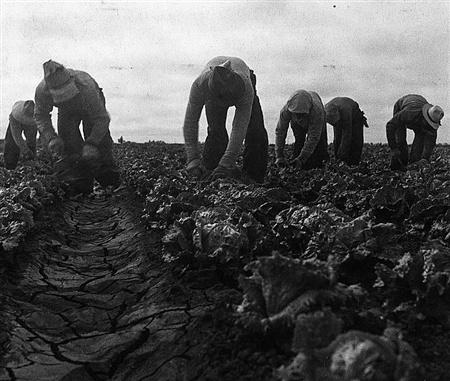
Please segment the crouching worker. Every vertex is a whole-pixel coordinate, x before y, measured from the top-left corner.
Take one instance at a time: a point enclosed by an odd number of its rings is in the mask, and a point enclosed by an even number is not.
[[[4,158],[5,168],[10,169],[16,168],[20,157],[25,160],[31,160],[35,158],[36,152],[36,143],[37,129],[36,124],[33,118],[34,112],[34,103],[31,99],[26,101],[19,101],[14,104],[9,117],[9,124],[6,132],[4,150]]]
[[[208,62],[205,68],[192,84],[184,121],[183,129],[187,159],[187,171],[192,177],[201,178],[212,170],[211,179],[236,176],[236,161],[245,138],[245,146],[243,156],[243,172],[256,182],[263,182],[266,170],[268,158],[268,140],[259,99],[256,93],[256,78],[244,61],[236,57],[218,56]],[[203,106],[205,106],[208,128],[202,158],[199,151],[198,138],[199,120]],[[228,108],[235,105],[235,113],[230,138],[226,129],[226,120]]]
[[[413,163],[423,160],[424,162],[429,161],[436,144],[437,132],[444,114],[443,109],[439,106],[429,104],[425,98],[420,95],[410,94],[402,97],[395,103],[393,113],[393,118],[387,122],[386,129],[388,144],[391,150],[391,161],[390,168],[393,170],[405,170],[408,163]],[[407,129],[414,130],[414,138],[409,156],[408,158]]]
[[[320,97],[317,93],[312,91],[298,90],[291,96],[281,110],[279,120],[275,130],[276,139],[275,144],[276,164],[284,167],[287,163],[284,153],[285,143],[288,129],[290,124],[295,138],[293,156],[292,155],[293,163],[300,169],[310,169],[323,167],[324,162],[329,161],[329,155],[327,149],[326,115],[324,107]]]
[[[361,111],[357,102],[347,97],[335,97],[325,105],[327,122],[333,126],[334,136],[334,149],[335,157],[349,165],[358,165],[360,161],[361,157],[364,140],[363,133],[364,126],[368,127],[367,121],[363,111]]]
[[[109,128],[110,118],[105,106],[105,100],[102,90],[91,76],[85,72],[66,68],[62,65],[51,60],[43,64],[44,78],[37,87],[35,97],[35,120],[43,141],[51,152],[59,154],[63,157],[58,163],[57,172],[61,180],[69,184],[71,193],[88,193],[92,191],[94,178],[103,186],[116,186],[120,184],[119,172],[114,162],[112,152],[112,141]],[[54,131],[50,114],[54,106],[58,108],[58,136]],[[79,127],[83,121],[83,139]]]

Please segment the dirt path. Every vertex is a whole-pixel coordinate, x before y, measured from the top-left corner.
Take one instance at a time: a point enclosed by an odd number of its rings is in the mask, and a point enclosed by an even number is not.
[[[24,253],[17,258],[17,266],[10,271],[8,284],[3,286],[0,295],[3,301],[1,320],[8,329],[3,329],[1,347],[4,353],[0,365],[0,380],[186,380],[200,377],[194,370],[187,371],[187,365],[201,343],[191,339],[196,325],[212,306],[207,291],[180,288],[162,263],[158,260],[156,240],[139,225],[138,220],[128,208],[127,195],[117,195],[112,198],[85,199],[80,201],[70,201],[46,214],[44,227],[26,246]]]

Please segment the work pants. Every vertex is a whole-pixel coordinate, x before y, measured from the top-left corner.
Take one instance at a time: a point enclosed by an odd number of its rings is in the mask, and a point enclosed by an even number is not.
[[[82,149],[86,138],[90,136],[93,126],[93,121],[86,115],[76,110],[68,110],[61,106],[58,113],[58,134],[64,142],[64,155],[59,168],[58,168],[61,179],[66,181],[74,187],[74,191],[78,190],[83,193],[89,193],[92,189],[94,178],[103,186],[114,185],[118,185],[120,181],[119,171],[114,162],[112,152],[113,142],[109,132],[104,137],[100,143],[96,147],[99,151],[100,155],[99,159],[92,163],[86,163],[81,160]],[[79,128],[81,121],[83,124],[83,134],[85,139],[83,139]]]
[[[334,135],[334,149],[335,157],[338,158],[338,154],[343,145],[349,144],[348,153],[347,157],[343,161],[349,165],[357,165],[360,163],[364,141],[364,124],[367,123],[366,119],[363,113],[359,108],[353,110],[352,121],[351,126],[345,126],[341,123],[339,123],[333,127]],[[350,133],[346,134],[344,129],[350,129]],[[345,142],[344,139],[349,139],[351,142]]]
[[[259,183],[263,182],[267,167],[268,159],[268,139],[267,132],[264,125],[264,121],[260,102],[255,90],[255,95],[252,107],[251,117],[249,123],[245,139],[243,158],[243,171],[251,178]],[[228,107],[219,104],[213,100],[208,100],[205,105],[208,128],[208,132],[204,147],[203,156],[203,161],[206,168],[213,171],[218,165],[227,147],[229,139],[226,127],[226,119]]]

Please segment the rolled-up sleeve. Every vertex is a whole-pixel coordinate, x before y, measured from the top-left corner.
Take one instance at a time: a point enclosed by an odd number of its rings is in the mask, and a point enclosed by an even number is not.
[[[279,119],[275,131],[275,148],[276,158],[280,158],[284,157],[284,151],[287,133],[291,119],[291,115],[289,111],[284,106],[280,113]]]
[[[35,105],[34,118],[36,122],[37,128],[40,134],[44,139],[48,140],[52,137],[57,135],[53,127],[51,119],[51,112],[53,108],[53,101],[50,94],[46,92],[45,87],[45,83],[41,82],[36,89],[35,96]]]
[[[198,142],[199,121],[202,110],[205,103],[205,97],[199,85],[199,78],[192,85],[191,87],[188,104],[186,109],[183,127],[183,132],[185,144],[185,149],[187,157],[187,163],[190,163],[191,161],[200,157]]]

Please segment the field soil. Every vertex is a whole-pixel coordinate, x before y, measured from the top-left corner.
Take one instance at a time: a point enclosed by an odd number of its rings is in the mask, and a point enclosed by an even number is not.
[[[160,143],[142,144],[126,143],[115,148],[124,176],[125,187],[115,193],[107,193],[100,189],[88,196],[64,199],[40,211],[36,218],[36,224],[12,259],[0,261],[3,271],[0,280],[0,380],[181,380],[280,380],[278,369],[289,364],[296,352],[276,338],[276,334],[253,330],[242,310],[244,295],[242,278],[250,275],[252,270],[244,265],[276,252],[298,261],[316,236],[308,229],[308,240],[295,238],[280,225],[283,210],[304,205],[311,207],[328,203],[349,217],[347,222],[368,212],[380,212],[372,200],[375,191],[396,181],[406,189],[419,177],[429,185],[437,179],[445,186],[449,172],[450,147],[439,147],[438,165],[425,172],[419,169],[389,177],[390,170],[375,170],[365,163],[353,171],[338,165],[329,168],[328,176],[319,170],[300,175],[287,169],[279,177],[272,163],[266,182],[261,185],[236,181],[195,184],[186,181],[182,170],[184,158],[181,146]],[[344,330],[354,329],[380,336],[386,327],[394,326],[402,330],[402,338],[414,348],[421,365],[422,381],[445,381],[450,373],[450,321],[441,316],[449,313],[446,302],[421,287],[393,297],[393,288],[407,284],[395,274],[399,265],[384,258],[378,263],[343,261],[337,266],[341,282],[347,286],[357,284],[365,290],[365,301],[359,303],[350,319],[345,309],[333,310],[344,321]],[[239,208],[239,220],[229,226],[240,226],[244,217],[263,233],[254,238],[247,229],[247,242],[236,251],[228,246],[213,253],[182,240],[180,229],[188,224],[187,218],[197,219],[200,208],[228,207]],[[447,215],[430,209],[434,219],[412,216],[410,211],[424,190],[411,187],[416,196],[404,214],[390,208],[386,221],[378,214],[376,223],[394,224],[403,234],[391,252],[401,258],[404,253],[421,253],[429,241],[448,249],[450,236],[435,226],[437,222],[446,221]],[[368,145],[365,149],[369,161],[379,157],[380,166],[386,166],[386,147]],[[282,200],[264,199],[261,192],[280,188],[287,196]],[[421,309],[428,304],[440,305],[440,311],[428,314]],[[355,184],[354,193],[348,187],[351,180],[363,185],[364,193]],[[326,263],[329,257],[307,259]],[[228,257],[238,252],[239,262]],[[188,191],[198,198],[186,197]],[[440,201],[439,194],[429,191]]]

